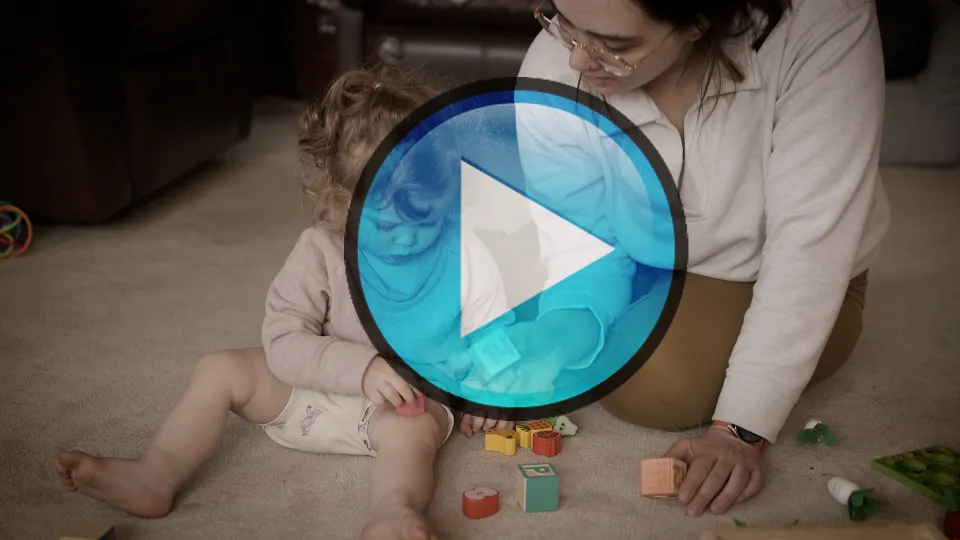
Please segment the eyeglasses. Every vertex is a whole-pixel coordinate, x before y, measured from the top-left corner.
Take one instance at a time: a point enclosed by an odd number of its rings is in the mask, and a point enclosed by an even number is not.
[[[560,41],[567,49],[571,50],[575,47],[581,48],[589,54],[593,60],[597,61],[604,70],[618,77],[627,77],[647,58],[657,51],[673,33],[668,33],[658,45],[641,59],[632,63],[624,59],[618,54],[600,47],[583,43],[574,37],[572,31],[563,24],[560,18],[548,19],[542,12],[542,7],[546,0],[541,0],[534,10],[534,16],[545,30]]]

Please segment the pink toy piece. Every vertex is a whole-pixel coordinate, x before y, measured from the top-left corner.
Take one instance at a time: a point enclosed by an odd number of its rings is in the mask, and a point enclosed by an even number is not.
[[[396,407],[396,413],[401,416],[411,417],[412,416],[417,416],[425,412],[425,399],[423,395],[417,397],[414,405],[402,404]]]
[[[642,496],[651,499],[677,499],[679,492],[687,473],[687,464],[677,459],[661,457],[644,459],[640,463],[641,474],[640,483]]]

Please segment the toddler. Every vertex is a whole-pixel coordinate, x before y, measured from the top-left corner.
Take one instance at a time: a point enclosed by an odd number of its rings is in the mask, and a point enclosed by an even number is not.
[[[303,232],[268,290],[261,348],[221,351],[201,357],[184,392],[138,459],[99,458],[79,451],[60,451],[57,468],[65,487],[144,518],[167,516],[179,491],[205,461],[213,458],[220,446],[231,413],[259,426],[280,446],[307,452],[375,456],[370,491],[371,512],[362,539],[435,539],[423,514],[433,496],[435,456],[457,423],[450,408],[427,399],[425,414],[411,417],[398,415],[394,407],[414,403],[421,395],[380,356],[361,326],[348,285],[344,260],[344,235],[349,204],[368,158],[398,123],[439,92],[410,75],[397,71],[352,70],[339,78],[321,102],[309,106],[301,118],[300,149],[307,166],[304,187],[312,202],[315,222]],[[454,273],[428,271],[460,262],[460,240],[453,241],[449,224],[459,200],[459,155],[439,152],[426,172],[414,164],[398,168],[397,180],[367,196],[374,202],[360,227],[376,234],[359,234],[360,257],[373,273],[364,275],[364,292],[372,300],[397,304],[390,316],[400,318],[411,301],[424,302],[445,288],[434,282]],[[417,328],[417,335],[429,337],[423,347],[460,338],[459,313],[452,313],[436,328]],[[479,280],[500,278],[496,267],[477,239],[471,249],[469,267]],[[482,308],[497,309],[507,301],[493,288],[476,286],[469,300]],[[468,436],[479,430],[514,427],[512,423],[463,415],[460,430]],[[401,283],[375,279],[386,274],[409,277]]]

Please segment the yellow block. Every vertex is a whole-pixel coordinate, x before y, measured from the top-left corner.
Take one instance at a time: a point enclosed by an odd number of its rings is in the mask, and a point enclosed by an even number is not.
[[[513,430],[501,429],[493,429],[486,432],[484,439],[484,450],[499,452],[505,455],[512,456],[516,454],[517,448],[517,432]]]
[[[519,444],[522,448],[531,448],[533,439],[533,433],[529,426],[522,424],[518,424],[516,427],[516,432],[518,436]]]

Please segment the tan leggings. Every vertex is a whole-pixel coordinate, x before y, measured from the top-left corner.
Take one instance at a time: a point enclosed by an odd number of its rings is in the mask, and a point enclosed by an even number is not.
[[[652,355],[635,375],[601,401],[602,406],[613,415],[629,423],[662,430],[683,430],[710,423],[724,382],[728,361],[738,337],[745,314],[751,302],[753,283],[730,282],[688,274],[676,314],[663,339]],[[836,372],[850,356],[860,336],[867,283],[867,271],[852,279],[832,333],[822,354],[810,384],[822,381]]]

